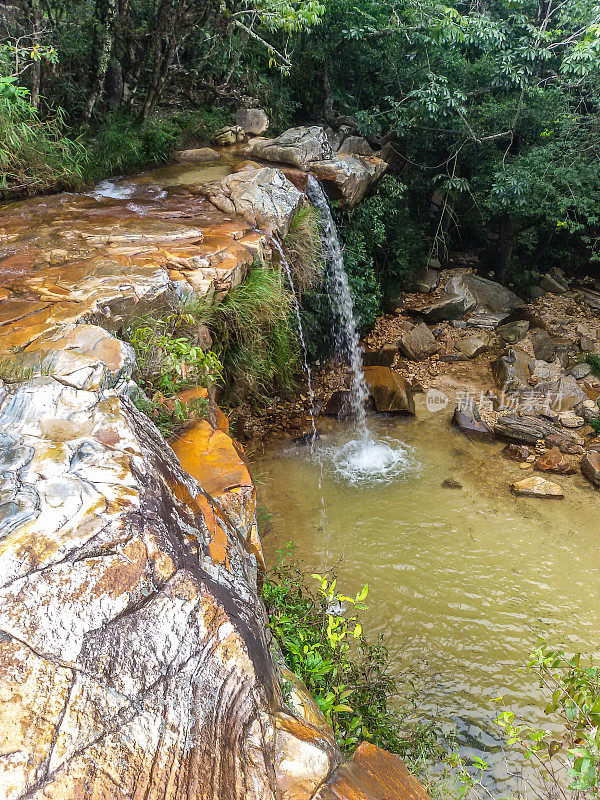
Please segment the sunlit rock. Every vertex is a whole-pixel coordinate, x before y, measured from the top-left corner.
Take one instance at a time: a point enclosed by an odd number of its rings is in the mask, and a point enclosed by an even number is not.
[[[257,170],[250,168],[234,173],[219,181],[202,187],[203,194],[218,208],[228,214],[238,214],[253,226],[285,237],[291,220],[302,204],[303,194],[291,184],[281,170],[265,167]]]
[[[546,499],[560,499],[564,498],[564,493],[561,486],[544,478],[536,476],[532,476],[515,482],[511,484],[511,491],[516,495]]]

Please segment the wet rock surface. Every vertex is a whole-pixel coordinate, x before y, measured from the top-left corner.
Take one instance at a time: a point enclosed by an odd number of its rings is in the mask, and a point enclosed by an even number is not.
[[[565,497],[562,488],[557,484],[544,478],[536,476],[531,476],[511,484],[511,489],[513,493],[520,496],[547,499],[561,499]]]
[[[330,728],[298,687],[293,708],[284,706],[257,585],[263,562],[255,515],[256,497],[242,450],[228,434],[228,419],[210,402],[209,418],[196,424],[169,447],[151,422],[132,404],[134,359],[132,349],[113,335],[133,315],[162,308],[173,292],[226,291],[243,279],[244,270],[267,244],[267,236],[251,230],[245,218],[227,216],[206,201],[199,190],[188,189],[187,165],[166,171],[174,189],[162,190],[148,174],[133,182],[104,182],[87,196],[62,195],[25,202],[0,211],[2,282],[0,298],[0,350],[4,356],[21,350],[10,384],[0,381],[0,441],[2,448],[3,539],[0,557],[0,723],[3,757],[0,761],[0,795],[7,800],[87,800],[104,797],[174,800],[184,794],[209,800],[271,800],[314,795],[343,761]],[[368,761],[353,767],[349,788],[358,792]],[[179,395],[182,403],[205,396],[200,386]],[[284,227],[296,200],[277,218]]]
[[[413,394],[409,385],[404,378],[391,369],[384,367],[367,367],[364,371],[365,382],[374,401],[377,412],[391,412],[406,413],[414,415],[415,409]]]

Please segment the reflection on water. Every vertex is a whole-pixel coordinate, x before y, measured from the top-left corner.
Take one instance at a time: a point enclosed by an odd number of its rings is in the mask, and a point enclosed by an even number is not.
[[[387,481],[343,480],[349,469],[354,476],[366,472],[376,451],[354,458],[352,442],[345,451],[343,428],[323,442],[322,458],[311,458],[308,448],[275,447],[253,462],[259,478],[259,501],[275,514],[273,529],[262,541],[268,563],[277,549],[292,539],[308,567],[319,572],[339,562],[340,585],[352,593],[368,581],[371,587],[365,627],[373,634],[385,632],[397,669],[411,671],[417,676],[422,716],[433,719],[446,729],[455,728],[462,751],[481,754],[493,765],[498,781],[505,779],[504,759],[492,720],[497,710],[491,700],[502,695],[506,704],[534,722],[541,718],[539,691],[533,680],[520,669],[540,634],[571,647],[597,650],[600,631],[600,565],[599,494],[580,476],[560,479],[567,498],[561,502],[512,497],[508,483],[523,475],[517,465],[502,458],[499,445],[473,444],[449,427],[447,414],[432,415],[420,408],[416,420],[381,419],[369,422],[374,433],[386,438],[380,446],[385,470],[389,453],[401,454]],[[461,489],[443,488],[441,483],[450,476],[463,485]]]

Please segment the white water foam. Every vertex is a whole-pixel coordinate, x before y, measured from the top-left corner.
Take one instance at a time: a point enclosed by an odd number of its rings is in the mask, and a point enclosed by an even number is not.
[[[319,457],[328,462],[337,478],[348,484],[370,486],[388,484],[409,473],[413,473],[418,467],[411,448],[399,441],[383,437],[376,440],[363,437],[349,441],[341,446],[318,447]]]
[[[131,184],[119,184],[110,180],[103,180],[94,187],[91,193],[96,199],[106,198],[117,199],[126,199],[132,196],[135,190],[135,186]]]

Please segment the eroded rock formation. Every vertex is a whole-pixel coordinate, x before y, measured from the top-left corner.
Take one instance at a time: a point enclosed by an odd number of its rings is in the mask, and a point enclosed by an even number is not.
[[[343,761],[330,727],[299,682],[284,705],[256,581],[263,564],[255,517],[255,492],[240,447],[228,436],[226,419],[213,407],[209,416],[168,447],[152,423],[132,404],[134,357],[131,347],[113,336],[132,314],[160,308],[175,291],[225,291],[243,279],[245,267],[268,240],[238,217],[225,217],[192,189],[162,190],[144,175],[140,183],[107,186],[91,196],[62,195],[18,204],[1,213],[3,280],[0,298],[0,349],[9,378],[0,384],[0,434],[2,466],[0,565],[0,793],[3,800],[175,800],[185,796],[210,800],[309,800],[317,791],[321,797],[408,797],[378,765],[382,758],[398,776],[403,768],[397,757],[363,750],[344,774],[335,771]],[[290,183],[281,185],[288,196],[286,226],[300,194]]]

